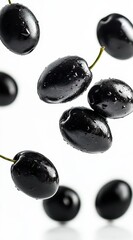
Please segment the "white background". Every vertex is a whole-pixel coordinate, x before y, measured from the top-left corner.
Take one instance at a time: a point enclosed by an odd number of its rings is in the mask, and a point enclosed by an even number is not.
[[[10,158],[14,157],[19,151],[26,150],[31,150],[40,152],[50,159],[55,165],[58,170],[60,177],[60,184],[71,187],[79,193],[82,203],[81,209],[79,215],[65,227],[61,226],[47,217],[43,211],[41,201],[30,198],[16,189],[10,175],[10,163],[1,159],[0,164],[0,239],[5,240],[84,240],[88,239],[93,240],[129,240],[133,239],[133,203],[126,214],[111,225],[97,215],[94,204],[96,195],[99,189],[107,182],[114,179],[121,179],[127,181],[133,188],[133,114],[118,120],[108,120],[113,136],[113,142],[112,146],[106,153],[100,154],[86,154],[72,148],[64,142],[59,130],[59,119],[63,111],[73,106],[84,106],[88,107],[87,98],[88,89],[82,96],[71,102],[59,105],[50,105],[45,103],[40,100],[37,94],[37,82],[40,75],[46,66],[53,61],[61,57],[69,55],[77,55],[84,58],[90,66],[99,52],[99,45],[96,35],[96,27],[99,20],[107,15],[111,13],[119,13],[124,15],[133,22],[133,5],[132,0],[120,1],[122,0],[91,0],[22,0],[20,3],[30,8],[36,16],[40,24],[41,34],[39,44],[33,52],[25,56],[20,56],[12,53],[8,50],[0,42],[0,71],[4,71],[16,79],[19,87],[19,93],[15,102],[9,106],[0,108],[0,153]],[[109,78],[117,78],[123,80],[133,88],[133,58],[128,60],[121,61],[113,58],[104,52],[102,57],[93,70],[93,80],[90,86],[101,79]],[[3,0],[0,3],[1,9],[8,1]]]

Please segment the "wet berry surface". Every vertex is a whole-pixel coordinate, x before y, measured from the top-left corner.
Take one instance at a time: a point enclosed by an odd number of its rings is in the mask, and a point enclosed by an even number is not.
[[[103,152],[107,150],[111,147],[112,141],[112,137],[110,129],[108,125],[108,124],[104,118],[93,111],[84,107],[75,107],[77,108],[72,108],[64,112],[60,119],[59,126],[60,124],[60,130],[63,137],[69,144],[75,148],[84,152],[93,153]]]
[[[69,56],[57,60],[49,65],[43,72],[40,77],[38,83],[37,88],[38,94],[41,100],[48,103],[61,103],[69,101],[77,97],[86,90],[86,89],[89,85],[92,79],[92,74],[85,60],[79,57],[75,56]]]
[[[36,18],[32,12],[26,7],[22,5],[18,4],[9,4],[0,10],[0,38],[2,42],[7,48],[13,52],[21,55],[30,53],[36,46],[39,40],[40,33],[40,29]]]
[[[100,20],[97,26],[97,35],[99,42],[101,46],[105,46],[105,51],[115,58],[120,59],[122,60],[127,59],[133,56],[133,24],[130,22],[131,21],[124,16],[119,14],[114,13],[105,17]]]
[[[59,179],[57,171],[51,161],[41,154],[36,152],[30,151],[22,151],[15,156],[14,159],[16,162],[12,165],[11,170],[11,175],[14,182],[17,188],[28,195],[34,198],[39,199],[41,198],[44,199],[48,198],[54,195],[58,189],[59,183]]]
[[[100,114],[105,117],[114,118],[121,118],[126,116],[129,114],[133,111],[133,91],[131,87],[123,81],[116,79],[106,79],[98,82],[89,90],[88,97],[88,101],[93,109]]]

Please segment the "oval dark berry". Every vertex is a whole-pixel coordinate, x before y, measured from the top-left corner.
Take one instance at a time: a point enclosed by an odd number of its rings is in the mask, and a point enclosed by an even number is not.
[[[130,205],[132,198],[132,191],[130,187],[126,182],[119,180],[114,180],[104,185],[100,190],[97,195],[95,204],[98,214],[103,218],[108,220],[112,220],[116,219],[120,217],[126,212]]]
[[[30,196],[37,199],[46,199],[53,196],[56,192],[58,190],[59,184],[59,179],[57,171],[51,161],[41,154],[37,152],[29,151],[22,151],[17,154],[14,158],[15,162],[12,166],[11,169],[11,175],[14,182],[17,188],[25,193]]]
[[[129,114],[133,111],[133,91],[130,86],[129,86],[124,82],[120,80],[116,79],[106,79],[98,82],[91,88],[88,94],[88,101],[91,107],[100,114],[105,117],[114,118],[120,118],[124,117]]]
[[[127,59],[133,56],[133,25],[125,16],[118,14],[114,13],[105,17],[99,21],[97,28],[97,35],[99,42],[101,46],[105,46],[105,51],[111,55],[112,56],[118,59]]]
[[[74,218],[75,218],[79,211],[81,203],[80,200],[79,195],[72,189],[65,186],[60,186],[56,194],[51,198],[43,201],[43,207],[47,215],[52,219],[57,221],[64,222],[72,220]]]
[[[39,79],[37,87],[38,94],[41,100],[48,103],[61,103],[69,101],[75,98],[79,95],[84,91],[86,90],[92,79],[92,74],[85,60],[79,57],[75,56],[69,56],[57,60],[49,65],[43,72]]]
[[[10,104],[16,99],[18,92],[18,87],[16,81],[9,75],[3,72],[0,72],[0,106],[5,106]]]
[[[59,126],[60,124],[60,130],[63,136],[64,140],[65,140],[71,145],[75,148],[84,152],[92,153],[103,152],[107,150],[111,147],[112,141],[112,137],[111,132],[106,120],[95,112],[91,110],[84,107],[75,107],[77,108],[72,108],[64,112],[60,119]]]
[[[26,7],[22,5],[18,4],[9,4],[5,6],[5,7],[1,9],[0,14],[0,38],[3,44],[10,50],[15,53],[20,54],[27,54],[31,52],[36,46],[39,40],[40,35],[40,31],[38,22],[36,18],[32,12]]]

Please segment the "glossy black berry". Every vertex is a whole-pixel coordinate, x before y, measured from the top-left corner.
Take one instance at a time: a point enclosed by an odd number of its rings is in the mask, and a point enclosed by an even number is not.
[[[100,57],[105,47],[101,47],[100,51],[97,58],[96,59],[92,65],[89,68],[87,63],[84,59],[77,56],[70,56],[62,58],[59,59],[50,64],[43,72],[38,80],[37,89],[38,94],[41,100],[48,103],[62,103],[70,101],[77,97],[85,91],[89,85],[92,79],[92,75],[91,70],[95,64],[96,64]]]
[[[37,199],[46,199],[53,196],[56,192],[58,189],[59,183],[59,179],[57,171],[53,164],[46,157],[41,154],[37,152],[29,151],[22,151],[17,154],[14,158],[15,161],[11,168],[11,175],[14,182],[17,188],[25,193],[30,196]]]
[[[116,219],[120,217],[126,212],[130,205],[132,198],[132,191],[130,187],[126,182],[119,180],[114,180],[104,185],[100,190],[97,195],[95,205],[96,205],[96,209],[99,215],[103,218],[108,220],[112,220]]]
[[[3,72],[0,72],[0,106],[5,106],[11,104],[16,98],[18,93],[18,89],[16,81],[9,75]]]
[[[106,79],[98,82],[91,88],[88,94],[88,101],[90,105],[94,110],[100,114],[105,117],[114,118],[120,118],[124,117],[129,114],[133,111],[133,91],[130,86],[129,86],[124,82],[120,80],[116,79]]]
[[[69,101],[75,98],[83,92],[89,85],[92,79],[92,74],[85,60],[79,57],[75,56],[70,56],[63,58],[57,60],[49,65],[43,72],[39,79],[37,87],[38,94],[41,100],[48,103],[61,103]]]
[[[26,7],[22,5],[18,4],[9,4],[0,10],[0,38],[4,45],[10,50],[15,53],[20,54],[27,54],[31,52],[36,46],[39,40],[40,32],[38,22],[36,18],[32,12]]]
[[[95,112],[91,110],[84,107],[75,107],[77,108],[72,108],[64,112],[60,119],[59,126],[60,124],[60,130],[63,136],[64,140],[65,140],[71,145],[75,148],[84,152],[92,153],[103,152],[107,150],[111,147],[112,141],[112,137],[111,132],[106,120]]]
[[[43,201],[43,207],[47,215],[52,219],[57,221],[64,222],[71,220],[74,218],[75,218],[79,211],[81,203],[80,204],[80,199],[77,193],[73,190],[72,189],[65,186],[60,186],[56,194],[51,198]]]
[[[105,51],[111,55],[112,56],[118,59],[127,59],[133,56],[133,24],[125,17],[119,14],[114,13],[105,17],[99,21],[97,28],[97,35],[99,42],[101,46],[105,46]]]

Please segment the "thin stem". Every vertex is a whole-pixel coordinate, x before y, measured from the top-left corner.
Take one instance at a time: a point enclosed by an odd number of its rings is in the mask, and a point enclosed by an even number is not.
[[[100,48],[100,51],[95,61],[94,62],[89,68],[91,70],[95,65],[100,58],[105,48],[104,46]]]
[[[11,0],[8,0],[9,4],[11,4]]]
[[[15,160],[11,159],[8,158],[3,156],[4,155],[0,155],[0,159],[1,158],[8,161],[15,163]]]

